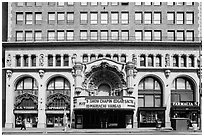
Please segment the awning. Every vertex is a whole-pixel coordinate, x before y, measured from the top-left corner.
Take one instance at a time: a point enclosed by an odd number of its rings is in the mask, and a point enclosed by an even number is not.
[[[38,114],[38,111],[36,110],[17,110],[17,109],[13,111],[15,115],[16,114]]]

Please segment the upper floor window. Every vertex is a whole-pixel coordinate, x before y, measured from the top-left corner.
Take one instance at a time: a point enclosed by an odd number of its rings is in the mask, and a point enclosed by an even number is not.
[[[32,89],[38,89],[37,81],[33,78],[28,77],[20,79],[16,85],[16,90]]]
[[[122,7],[123,6],[125,6],[129,5],[129,2],[121,2]]]
[[[182,30],[177,30],[177,41],[184,41],[184,31]]]
[[[80,15],[80,23],[83,24],[87,24],[88,22],[88,17],[87,12],[81,12]]]
[[[161,12],[154,12],[154,24],[161,24]]]
[[[168,41],[175,41],[175,31],[173,30],[168,30],[167,33],[167,37]]]
[[[33,32],[35,33],[34,39],[36,40],[34,41],[41,41],[42,39],[42,31],[37,31]]]
[[[180,5],[178,6],[184,5],[184,2],[176,2],[176,5]]]
[[[154,30],[154,40],[157,41],[161,41],[162,36],[161,35],[161,30]]]
[[[64,2],[57,2],[57,5],[60,6],[64,6]]]
[[[91,24],[97,24],[98,18],[98,13],[96,12],[92,12],[90,13],[91,15],[91,22],[90,20]]]
[[[74,4],[74,2],[67,2],[68,7],[69,6],[73,6]]]
[[[87,40],[88,38],[87,30],[81,30],[80,33],[80,39],[83,40]]]
[[[69,24],[73,24],[74,22],[74,12],[68,12],[67,15],[67,23]]]
[[[148,58],[148,65],[149,67],[153,67],[153,55],[149,55]]]
[[[88,5],[88,2],[80,2],[81,5],[84,6]]]
[[[53,30],[49,31],[48,32],[48,41],[54,41],[55,39],[55,31]]]
[[[55,6],[55,2],[48,2],[48,5],[51,6]]]
[[[64,62],[64,66],[69,66],[69,57],[66,53],[63,58]]]
[[[31,66],[34,67],[36,66],[36,55],[31,55]]]
[[[181,63],[181,67],[186,67],[186,56],[184,55],[183,56],[182,55],[180,59]]]
[[[48,66],[53,66],[53,55],[50,55],[49,53],[48,58]]]
[[[120,60],[121,62],[125,63],[126,61],[126,55],[124,54],[122,54]]]
[[[135,12],[135,23],[138,24],[142,24],[142,12]]]
[[[20,25],[18,24],[22,25],[24,20],[23,17],[23,12],[17,12],[16,15],[16,24],[17,24]]]
[[[65,21],[65,16],[63,12],[59,12],[58,14],[57,12],[57,23],[59,24],[63,24]]]
[[[101,35],[100,33],[101,37],[101,40],[108,40],[108,30],[101,30]]]
[[[25,31],[25,41],[32,41],[33,40],[33,36],[31,35],[33,35],[32,32],[33,31]]]
[[[97,60],[96,59],[96,55],[92,54],[91,53],[90,60],[91,61]]]
[[[83,56],[83,63],[87,63],[88,61],[88,56],[89,55],[85,54]]]
[[[144,40],[147,41],[151,41],[152,39],[152,31],[150,30],[145,30],[144,35]]]
[[[156,4],[157,6],[162,4],[160,3],[162,2],[153,2],[155,6]]]
[[[136,41],[142,41],[142,30],[136,30],[135,33],[135,37]]]
[[[145,12],[144,15],[144,23],[147,24],[151,24],[152,22],[152,13],[150,12]]]
[[[28,55],[24,55],[23,58],[23,65],[24,67],[28,67]]]
[[[35,6],[39,6],[38,7],[42,6],[43,3],[41,2],[35,2]]]
[[[16,63],[16,67],[20,67],[21,65],[21,56],[20,55],[16,55],[16,59],[15,57]]]
[[[194,67],[194,56],[192,54],[190,57],[189,55],[188,64],[189,62],[189,67]]]
[[[97,4],[97,2],[91,2],[92,7],[93,6],[96,6]]]
[[[119,61],[119,58],[117,54],[114,54],[113,57],[114,62],[115,61]]]
[[[186,41],[194,41],[194,31],[192,30],[187,30],[186,33]]]
[[[108,2],[101,2],[101,5],[105,6],[108,5]]]
[[[174,2],[167,2],[167,5],[174,5]]]
[[[124,24],[128,24],[129,22],[129,13],[127,12],[122,12],[121,15],[121,23]]]
[[[152,5],[152,2],[144,2],[144,5]]]
[[[98,38],[98,31],[96,30],[91,30],[90,33],[90,39],[93,40],[97,40]]]
[[[127,30],[122,30],[121,33],[121,39],[124,40],[129,40],[129,31]]]
[[[187,6],[188,5],[194,5],[194,2],[185,2]]]
[[[141,55],[140,58],[140,66],[146,66],[146,59],[145,55]]]
[[[173,58],[173,67],[178,67],[179,65],[178,66],[179,60],[178,55],[174,55]]]
[[[74,31],[72,30],[67,30],[67,40],[74,40]]]
[[[56,77],[52,79],[51,79],[48,84],[47,87],[48,90],[59,89],[70,89],[70,84],[68,80],[62,77]]]
[[[36,12],[35,15],[35,24],[42,24],[42,13],[40,12]]]
[[[167,23],[170,24],[174,24],[175,22],[175,13],[173,12],[167,12]]]
[[[65,39],[65,35],[64,30],[58,30],[57,33],[57,40],[59,41],[63,41]]]
[[[23,41],[23,31],[16,31],[16,41]]]
[[[119,16],[118,12],[111,12],[111,24],[118,24],[119,20]]]
[[[142,2],[135,2],[135,5],[142,5]]]
[[[24,6],[24,2],[17,2],[17,6]]]
[[[118,2],[111,2],[111,5],[115,6],[118,5]]]
[[[25,5],[29,7],[31,7],[33,4],[33,2],[25,2]]]
[[[157,55],[156,58],[156,67],[161,67],[161,55]]]
[[[101,24],[108,24],[108,12],[101,12]]]
[[[48,23],[50,24],[54,24],[55,22],[55,13],[53,12],[49,12],[48,15]]]
[[[118,40],[119,38],[119,34],[118,30],[111,30],[111,39],[114,40]]]
[[[56,55],[55,60],[56,58],[56,66],[61,66],[61,55]]]
[[[186,24],[193,24],[194,22],[194,13],[192,12],[187,12],[186,15]]]
[[[32,24],[32,20],[33,16],[32,13],[28,12],[27,14],[26,12],[26,22],[24,23],[28,24]]]
[[[184,24],[184,13],[182,12],[177,12],[177,21],[176,19],[177,24]]]

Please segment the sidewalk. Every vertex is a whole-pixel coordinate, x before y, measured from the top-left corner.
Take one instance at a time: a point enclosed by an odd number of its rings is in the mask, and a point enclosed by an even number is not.
[[[195,132],[191,130],[180,132],[167,129],[145,128],[138,128],[124,129],[126,128],[120,129],[69,129],[65,132],[63,128],[46,128],[42,129],[36,128],[27,128],[27,130],[20,130],[20,128],[16,128],[10,129],[2,128],[2,134],[13,134],[11,135],[18,134],[104,134],[142,134],[179,134],[195,134],[200,135],[203,133],[199,130]]]

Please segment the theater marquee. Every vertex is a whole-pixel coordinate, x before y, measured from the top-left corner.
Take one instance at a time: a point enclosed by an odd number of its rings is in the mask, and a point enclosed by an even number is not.
[[[107,97],[101,98],[102,97],[98,98],[92,98],[80,97],[76,97],[78,98],[74,98],[74,109],[135,109],[135,98],[131,97],[114,98],[105,98]]]

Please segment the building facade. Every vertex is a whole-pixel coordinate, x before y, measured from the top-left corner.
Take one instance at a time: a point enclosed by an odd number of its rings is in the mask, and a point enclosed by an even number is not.
[[[174,118],[187,118],[195,122],[200,126],[200,105],[201,83],[200,79],[201,67],[201,9],[201,3],[195,2],[103,2],[13,2],[8,4],[8,41],[2,43],[5,50],[5,67],[2,67],[6,74],[6,83],[4,91],[6,95],[6,108],[5,127],[10,128],[14,128],[19,127],[22,119],[26,119],[26,126],[39,128],[64,126],[66,117],[70,126],[74,128],[128,128],[155,127],[157,121],[161,121],[163,127],[171,127],[171,120]]]

